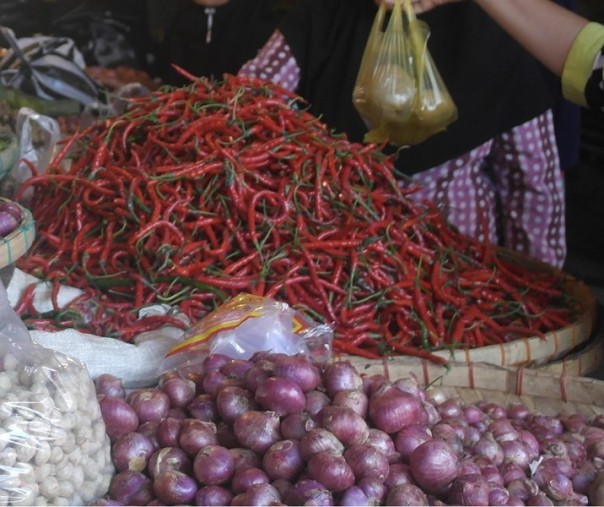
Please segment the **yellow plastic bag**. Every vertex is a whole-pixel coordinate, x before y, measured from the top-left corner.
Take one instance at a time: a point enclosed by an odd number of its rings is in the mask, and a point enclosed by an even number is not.
[[[385,29],[386,7],[381,4],[373,24],[362,59],[353,93],[353,103],[370,130],[365,137],[365,142],[380,143],[386,142],[399,146],[418,144],[434,134],[443,130],[457,118],[457,108],[438,71],[427,48],[430,31],[426,23],[416,18],[410,0],[396,0]]]
[[[401,6],[396,3],[385,30],[383,28],[387,10],[383,3],[379,8],[366,45],[353,92],[353,103],[366,123],[376,133],[388,124],[398,124],[409,120],[414,104],[416,89],[410,55],[408,51],[408,43],[405,39]]]

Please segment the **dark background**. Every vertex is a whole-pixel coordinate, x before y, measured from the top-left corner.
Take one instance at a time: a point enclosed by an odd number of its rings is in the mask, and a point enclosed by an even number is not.
[[[581,111],[579,157],[577,164],[568,170],[566,175],[567,191],[567,232],[569,253],[565,270],[585,280],[593,289],[601,304],[604,304],[604,115],[584,110]],[[590,19],[604,23],[604,3],[600,0],[580,0],[577,9]]]

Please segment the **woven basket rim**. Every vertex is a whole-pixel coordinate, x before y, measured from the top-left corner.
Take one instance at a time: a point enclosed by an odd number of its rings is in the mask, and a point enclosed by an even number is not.
[[[446,368],[428,361],[409,358],[395,361],[379,361],[348,356],[340,359],[351,362],[361,374],[371,375],[376,374],[385,375],[391,380],[413,377],[431,393],[443,393],[448,397],[455,396],[459,393],[469,393],[468,398],[502,402],[520,401],[550,413],[579,411],[584,414],[604,413],[604,381],[593,378],[547,372],[529,368],[505,368],[483,363],[452,363]]]
[[[596,328],[597,318],[597,301],[593,292],[583,281],[561,270],[536,259],[506,248],[497,247],[497,254],[503,258],[515,262],[532,270],[551,272],[558,276],[566,292],[578,301],[578,317],[573,323],[555,331],[546,334],[544,339],[537,336],[517,339],[506,343],[468,349],[449,350],[445,349],[430,351],[435,355],[448,360],[470,363],[485,362],[504,367],[527,365],[535,366],[549,363],[562,358],[572,351],[576,349],[591,338]]]
[[[589,339],[562,357],[550,362],[533,366],[538,370],[555,374],[561,374],[580,376],[588,376],[596,371],[602,364],[604,357],[604,322],[598,321],[597,328]]]
[[[13,263],[27,252],[31,246],[36,236],[35,222],[32,214],[30,210],[16,202],[4,197],[0,197],[0,201],[5,202],[13,202],[19,206],[23,214],[23,218],[20,224],[10,233],[6,236],[0,238],[0,269]]]

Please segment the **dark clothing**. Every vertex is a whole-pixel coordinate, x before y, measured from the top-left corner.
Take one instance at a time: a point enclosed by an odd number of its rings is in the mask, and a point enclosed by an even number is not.
[[[603,46],[598,57],[598,61],[586,85],[585,95],[588,106],[592,109],[601,113],[604,113],[604,48]]]
[[[170,68],[170,64],[176,64],[194,75],[220,79],[224,73],[236,74],[244,62],[254,57],[273,32],[277,23],[277,11],[272,1],[264,0],[230,0],[227,4],[215,8],[210,40],[206,42],[209,12],[206,7],[194,4],[193,0],[182,0],[170,28],[166,34],[164,58],[166,70],[164,78],[167,83],[177,85],[187,83],[184,78]]]
[[[581,123],[581,107],[563,98],[559,76],[550,75],[549,77],[553,83],[552,87],[554,91],[555,103],[553,109],[555,131],[560,161],[562,169],[566,171],[575,166],[579,160],[581,139],[580,137]],[[553,0],[558,4],[570,10],[577,11],[577,0]]]
[[[400,151],[397,164],[404,173],[411,174],[422,171],[459,156],[500,134],[541,114],[553,105],[553,96],[546,83],[542,67],[502,30],[477,6],[470,2],[461,2],[440,7],[421,17],[429,24],[432,33],[427,46],[459,110],[459,119],[443,132],[418,145]],[[302,71],[298,92],[311,103],[311,111],[336,130],[348,133],[351,140],[361,141],[367,129],[352,104],[352,92],[361,58],[378,6],[370,0],[303,0],[282,23],[280,27]]]

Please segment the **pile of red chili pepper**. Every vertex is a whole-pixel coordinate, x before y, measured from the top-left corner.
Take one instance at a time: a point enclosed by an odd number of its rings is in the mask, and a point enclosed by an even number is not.
[[[33,211],[38,231],[37,242],[18,266],[51,283],[55,310],[41,316],[35,312],[28,289],[17,309],[28,326],[38,329],[74,328],[127,341],[139,332],[169,324],[184,326],[173,314],[181,312],[194,322],[230,298],[242,292],[271,296],[334,326],[337,350],[377,359],[385,354],[411,354],[429,358],[433,349],[478,347],[546,333],[572,322],[573,310],[560,286],[560,276],[543,271],[535,273],[498,257],[492,247],[470,239],[448,225],[436,206],[414,204],[408,195],[415,190],[396,181],[393,162],[377,146],[354,144],[306,111],[304,101],[274,85],[242,77],[226,76],[222,80],[194,79],[187,87],[160,89],[148,97],[134,100],[123,115],[104,120],[66,139],[47,172],[30,178],[20,192],[34,187]],[[79,288],[85,293],[65,307],[60,307],[56,296],[60,283]],[[174,313],[139,318],[139,309],[158,302],[168,305]]]

